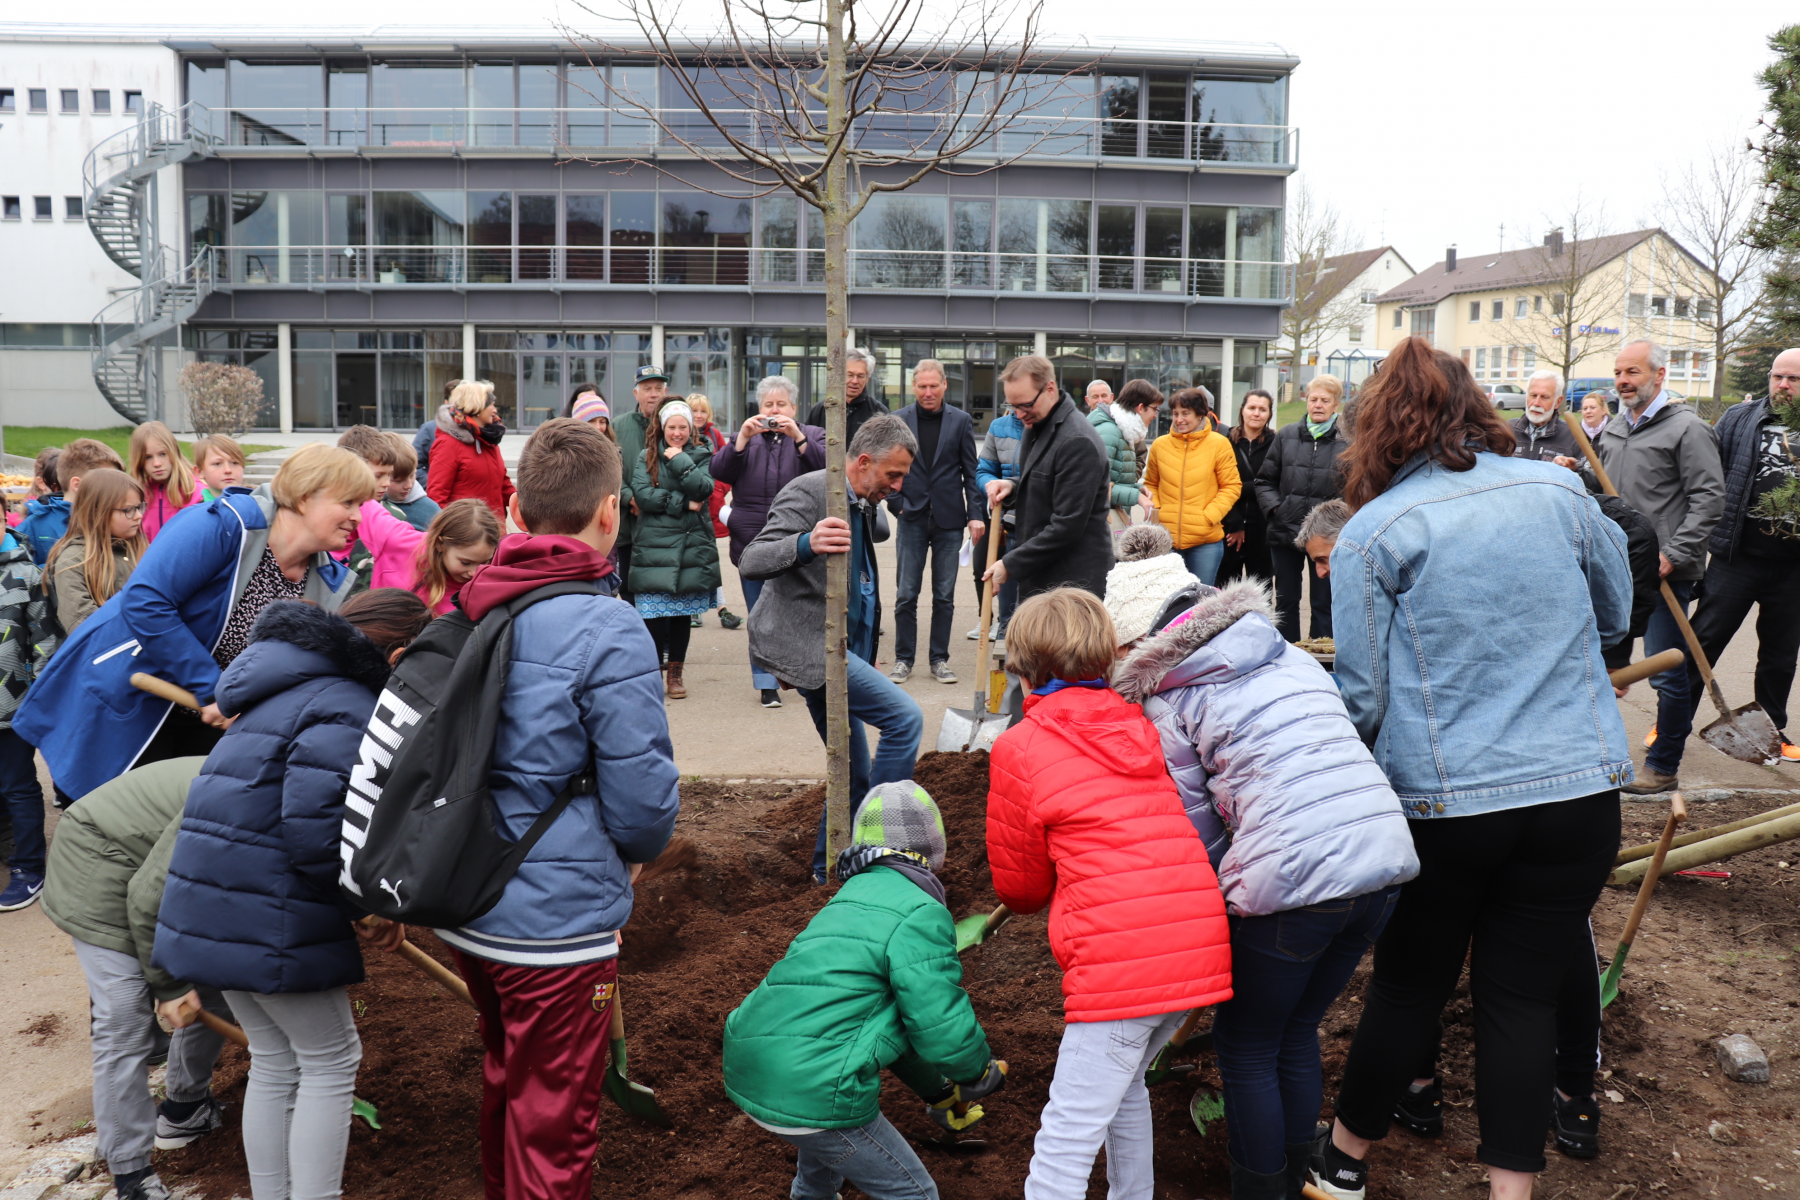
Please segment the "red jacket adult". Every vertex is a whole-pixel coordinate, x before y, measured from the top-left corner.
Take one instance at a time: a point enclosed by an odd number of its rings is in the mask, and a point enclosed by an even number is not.
[[[987,825],[989,861],[996,893],[1012,910],[1029,913],[1050,904],[1049,938],[1064,975],[1065,1019],[1072,1022],[1113,1020],[1166,1013],[1222,1002],[1231,997],[1229,930],[1224,902],[1204,848],[1164,764],[1157,732],[1141,711],[1110,689],[1076,687],[1025,699],[1025,718],[999,738],[991,754]]]
[[[715,538],[727,537],[729,532],[720,515],[724,502],[731,489],[731,484],[721,480],[715,482],[713,495],[709,503],[709,513],[714,526]],[[717,423],[710,423],[700,431],[715,454],[725,446],[726,440]]]
[[[430,455],[430,468],[427,478],[427,494],[443,508],[456,499],[472,497],[485,502],[505,526],[507,503],[516,490],[507,473],[500,447],[482,442],[469,427],[456,423],[447,404],[437,414],[437,431]]]

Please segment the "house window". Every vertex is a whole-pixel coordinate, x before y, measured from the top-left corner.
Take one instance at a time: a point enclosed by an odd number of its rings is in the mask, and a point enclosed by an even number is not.
[[[1473,350],[1467,347],[1463,347],[1460,351],[1461,360],[1465,366],[1471,366]]]
[[[1491,307],[1491,319],[1495,321],[1503,320],[1504,316],[1504,300],[1493,300]]]
[[[21,200],[19,196],[2,196],[0,200],[0,219],[12,221],[17,221],[21,219]]]
[[[1650,301],[1650,309],[1652,315],[1661,317],[1669,315],[1669,298],[1665,296],[1651,296]]]
[[[1528,374],[1536,370],[1537,364],[1537,356],[1535,348],[1528,347],[1523,350],[1524,358],[1523,370]]]
[[[1476,347],[1474,351],[1474,374],[1477,379],[1484,378],[1487,366],[1487,347]]]
[[[0,92],[0,112],[9,113],[16,111],[15,89],[3,88]]]
[[[1403,322],[1403,309],[1397,305],[1393,313],[1393,318],[1392,327],[1396,329],[1402,328]]]
[[[1539,295],[1533,297],[1532,311],[1535,313],[1541,313],[1543,309],[1543,296]]]
[[[1686,378],[1688,374],[1688,352],[1680,350],[1670,351],[1668,372],[1671,377],[1680,378]]]
[[[1674,301],[1674,315],[1678,318],[1686,318],[1690,316],[1691,302],[1688,297],[1676,297]]]
[[[1523,296],[1515,299],[1515,309],[1514,316],[1518,319],[1523,319],[1528,316],[1527,301]]]
[[[1713,299],[1701,297],[1696,304],[1696,319],[1703,322],[1715,320],[1715,307]]]
[[[1413,309],[1411,317],[1411,335],[1423,337],[1429,344],[1435,333],[1435,325],[1436,307]]]
[[[107,89],[96,89],[91,92],[92,104],[92,112],[99,114],[109,114],[111,110],[111,92]]]
[[[1347,338],[1350,343],[1361,343],[1363,336],[1363,325],[1353,325],[1348,327]]]
[[[60,105],[62,113],[79,113],[79,89],[60,89]]]
[[[28,99],[30,112],[43,113],[48,111],[48,90],[41,88],[28,89]]]
[[[1508,347],[1506,373],[1508,379],[1515,379],[1519,377],[1522,360],[1522,348],[1517,346]]]
[[[1710,355],[1704,352],[1694,351],[1692,355],[1691,376],[1694,380],[1705,380],[1711,377],[1710,365],[1711,359]]]
[[[1473,301],[1469,303],[1469,321],[1472,323],[1479,322],[1481,318],[1481,305],[1479,301]]]
[[[1641,317],[1645,315],[1647,297],[1643,294],[1632,293],[1628,296],[1627,317]]]
[[[1552,294],[1551,300],[1552,312],[1555,315],[1561,315],[1565,309],[1566,294],[1560,293]]]
[[[81,220],[83,216],[83,198],[79,196],[65,196],[65,218],[71,220]]]
[[[1366,304],[1376,304],[1378,292],[1374,289],[1363,289],[1361,293],[1361,303]]]
[[[139,113],[143,111],[142,95],[141,91],[126,90],[123,94],[123,111],[129,113]]]
[[[52,220],[53,215],[52,198],[48,196],[34,196],[34,219],[42,221]]]

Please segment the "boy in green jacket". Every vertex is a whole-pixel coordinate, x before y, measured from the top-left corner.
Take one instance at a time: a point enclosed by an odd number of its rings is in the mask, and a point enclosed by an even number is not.
[[[946,839],[941,816],[931,797],[910,779],[873,788],[855,816],[851,845],[838,857],[837,874],[843,884],[763,981],[727,1019],[722,1052],[726,1094],[753,1120],[799,1150],[791,1200],[831,1200],[846,1179],[874,1200],[936,1200],[938,1190],[916,1153],[879,1111],[880,1071],[888,1067],[928,1103],[931,1117],[946,1130],[966,1129],[983,1115],[978,1104],[955,1116],[954,1106],[986,1096],[1004,1085],[1005,1065],[994,1061],[961,981],[954,927],[936,871],[943,866]]]

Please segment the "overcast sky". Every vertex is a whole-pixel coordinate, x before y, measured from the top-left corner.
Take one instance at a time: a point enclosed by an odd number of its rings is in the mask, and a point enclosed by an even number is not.
[[[1187,0],[1046,0],[1045,32],[1062,37],[1275,41],[1302,59],[1292,84],[1290,121],[1300,128],[1300,175],[1350,219],[1365,247],[1391,241],[1417,270],[1437,261],[1452,242],[1467,256],[1538,241],[1576,199],[1601,204],[1617,230],[1656,224],[1663,174],[1677,172],[1711,143],[1740,145],[1762,111],[1763,94],[1754,77],[1767,60],[1766,35],[1800,14],[1793,0],[1648,0],[1628,6],[1540,0],[1342,2],[1241,0],[1197,4]],[[579,27],[593,20],[570,0],[312,0],[268,11],[285,23],[544,23],[560,17]],[[241,25],[249,11],[242,0],[174,0],[157,8],[154,20]],[[140,0],[83,0],[76,20],[138,24],[149,15]],[[714,23],[719,0],[681,0],[683,17]]]

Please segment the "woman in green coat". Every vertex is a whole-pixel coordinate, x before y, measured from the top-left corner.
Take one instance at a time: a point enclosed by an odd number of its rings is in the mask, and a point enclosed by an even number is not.
[[[690,618],[718,606],[721,577],[716,540],[708,506],[713,490],[710,444],[694,437],[694,415],[686,403],[677,399],[662,406],[644,452],[632,467],[631,490],[639,511],[634,535],[630,577],[636,605],[666,663],[665,695],[672,700],[688,696],[681,676],[691,633]]]
[[[1149,444],[1148,425],[1164,398],[1148,380],[1134,379],[1126,383],[1116,398],[1109,404],[1097,405],[1087,418],[1100,434],[1107,451],[1109,463],[1110,503],[1114,510],[1112,524],[1115,530],[1130,524],[1130,509],[1139,502],[1144,462],[1141,449]]]

